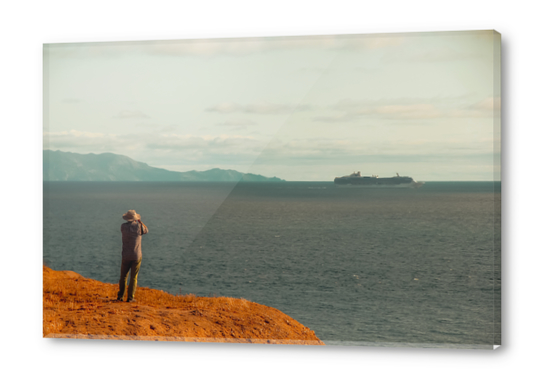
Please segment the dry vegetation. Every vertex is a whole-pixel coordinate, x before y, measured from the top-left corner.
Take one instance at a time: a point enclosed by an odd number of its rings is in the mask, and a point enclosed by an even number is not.
[[[85,278],[75,272],[67,271],[56,271],[44,266],[43,271],[43,337],[62,338],[135,339],[154,340],[169,340],[215,342],[235,342],[297,344],[323,344],[316,336],[314,332],[278,310],[242,299],[222,297],[199,297],[192,295],[174,295],[158,290],[139,287],[136,294],[137,303],[116,302],[118,286]]]

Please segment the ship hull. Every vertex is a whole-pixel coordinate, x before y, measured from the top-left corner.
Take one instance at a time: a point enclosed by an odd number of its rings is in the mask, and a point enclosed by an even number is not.
[[[393,185],[389,184],[363,184],[341,183],[334,183],[338,186],[336,187],[346,188],[350,188],[354,187],[359,188],[409,188],[414,189],[419,188],[425,183],[423,182],[414,182],[412,183],[406,183]]]
[[[417,182],[410,177],[402,177],[400,176],[388,178],[380,178],[375,176],[371,177],[366,176],[364,177],[357,175],[350,175],[352,176],[339,177],[335,178],[334,183],[340,186],[351,186],[363,188],[420,188],[425,182]]]

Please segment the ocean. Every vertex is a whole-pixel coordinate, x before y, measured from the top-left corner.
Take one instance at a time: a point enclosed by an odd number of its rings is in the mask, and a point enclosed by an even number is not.
[[[490,349],[500,344],[500,194],[500,182],[428,182],[419,189],[384,189],[337,186],[330,182],[209,183],[197,182],[44,182],[43,259],[52,269],[75,271],[86,277],[117,284],[120,270],[122,213],[135,208],[149,229],[142,242],[143,258],[138,285],[173,293],[242,298],[276,308],[313,330],[327,345],[400,346]]]

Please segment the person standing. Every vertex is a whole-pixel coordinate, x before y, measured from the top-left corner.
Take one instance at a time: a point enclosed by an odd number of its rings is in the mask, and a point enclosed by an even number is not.
[[[117,298],[118,301],[123,301],[126,290],[128,272],[130,271],[130,283],[128,289],[128,295],[127,302],[131,302],[135,301],[135,295],[137,284],[137,280],[142,258],[142,251],[141,247],[142,235],[148,233],[148,229],[145,224],[141,221],[141,216],[134,210],[128,210],[122,217],[126,222],[121,225],[122,241],[122,256],[121,271],[119,283],[119,290]]]

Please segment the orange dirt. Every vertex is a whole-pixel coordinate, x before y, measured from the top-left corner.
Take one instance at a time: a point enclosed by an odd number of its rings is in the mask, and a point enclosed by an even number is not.
[[[276,309],[242,299],[222,297],[197,297],[193,295],[174,295],[158,290],[142,287],[137,287],[136,302],[130,303],[116,301],[118,285],[101,282],[83,277],[72,271],[56,271],[44,266],[43,271],[43,337],[54,338],[122,339],[186,341],[199,342],[220,342],[323,345],[313,331]]]

